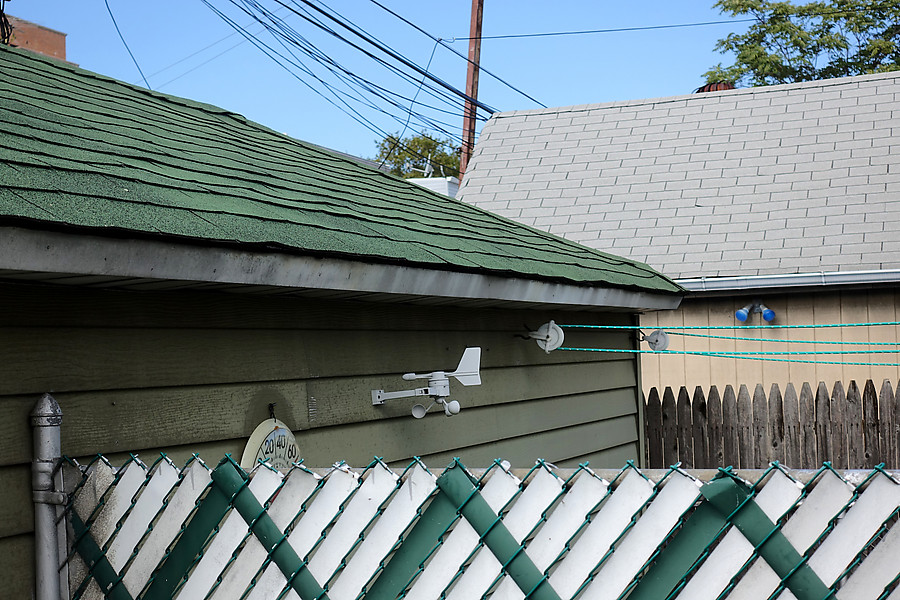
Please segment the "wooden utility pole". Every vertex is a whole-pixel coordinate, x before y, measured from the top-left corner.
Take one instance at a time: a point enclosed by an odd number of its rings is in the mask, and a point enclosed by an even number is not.
[[[461,180],[474,147],[476,116],[476,107],[473,101],[477,100],[480,56],[482,28],[483,0],[473,0],[471,17],[466,90],[466,94],[470,99],[465,100],[464,111],[461,155],[459,176]]]

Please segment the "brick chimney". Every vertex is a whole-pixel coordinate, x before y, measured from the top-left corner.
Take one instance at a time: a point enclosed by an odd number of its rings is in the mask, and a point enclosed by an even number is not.
[[[10,41],[11,46],[24,48],[44,55],[66,61],[66,34],[48,28],[13,16],[6,15],[13,29]]]

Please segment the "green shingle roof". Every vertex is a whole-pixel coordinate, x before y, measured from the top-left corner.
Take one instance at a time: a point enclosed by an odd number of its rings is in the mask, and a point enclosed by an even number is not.
[[[435,193],[323,149],[290,138],[220,108],[150,91],[21,50],[0,47],[0,222],[90,230],[94,234],[177,237],[213,246],[221,244],[375,262],[667,293],[681,293],[677,285],[644,264],[596,251]]]

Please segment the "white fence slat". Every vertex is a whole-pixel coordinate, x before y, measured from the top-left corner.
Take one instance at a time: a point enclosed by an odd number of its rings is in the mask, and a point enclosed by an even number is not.
[[[830,587],[900,503],[900,486],[887,476],[879,472],[868,484],[863,492],[811,556],[808,564],[825,584]]]
[[[164,458],[157,463],[148,483],[142,490],[138,499],[106,553],[111,565],[116,572],[120,572],[123,567],[132,554],[139,541],[147,532],[148,526],[152,520],[160,511],[163,501],[177,482],[179,473],[178,469],[168,458]]]
[[[680,598],[695,600],[716,599],[742,567],[752,556],[754,548],[738,529],[732,527],[721,540],[679,594]],[[777,522],[794,504],[802,493],[802,488],[792,479],[780,470],[775,470],[754,499],[756,503],[771,521]]]
[[[900,525],[895,522],[864,560],[842,585],[837,596],[842,600],[875,600],[880,596],[884,589],[900,572]]]
[[[542,465],[537,471],[509,512],[504,518],[503,522],[518,543],[522,543],[525,537],[540,521],[543,515],[557,498],[562,490],[564,481],[557,476],[546,466]],[[524,594],[517,584],[509,577],[505,575],[491,597],[497,600],[505,599],[512,600],[524,598]]]
[[[609,484],[589,470],[585,469],[552,512],[546,524],[541,528],[527,547],[526,552],[537,568],[542,571],[546,570],[564,549],[566,543],[582,524],[591,510],[605,497]]]
[[[434,554],[426,567],[414,582],[404,600],[434,600],[446,589],[464,561],[476,547],[480,537],[465,519],[460,519],[445,538],[444,542]],[[519,489],[519,479],[502,469],[497,469],[485,483],[481,494],[492,510],[499,511],[513,496]]]
[[[146,480],[146,466],[138,460],[134,459],[124,469],[118,482],[112,490],[106,497],[106,502],[91,527],[91,535],[100,547],[105,546],[115,531],[116,526],[131,506],[132,500]]]
[[[448,600],[467,600],[471,598],[480,598],[502,566],[490,550],[481,546],[463,573],[457,580],[447,596]],[[521,481],[505,469],[493,474],[491,480],[498,478],[505,484],[494,488],[496,495],[488,496],[486,488],[482,493],[490,508],[499,515],[500,510],[519,492]],[[459,556],[459,560],[464,560],[467,556]]]
[[[283,532],[300,510],[301,506],[315,489],[321,478],[315,474],[302,468],[295,468],[287,474],[285,481],[269,508],[268,513],[277,527]],[[237,600],[250,585],[252,579],[269,555],[255,536],[251,536],[234,562],[228,570],[213,596],[216,600],[231,599]],[[273,593],[278,593],[282,586]]]
[[[371,529],[329,591],[329,596],[336,598],[355,598],[375,572],[379,565],[387,556],[408,524],[413,520],[419,507],[436,489],[436,478],[418,463],[407,476],[403,484]]]
[[[309,564],[310,572],[319,583],[324,585],[336,571],[380,506],[395,489],[398,476],[380,461],[368,471],[364,481],[347,505],[321,544],[315,551]]]
[[[640,569],[652,555],[665,538],[678,523],[681,516],[696,502],[700,495],[698,481],[687,475],[677,471],[668,478],[661,490],[622,541],[607,562],[601,568],[595,580],[588,587],[583,597],[587,599],[608,599],[615,600],[626,589]]]
[[[571,598],[613,543],[630,523],[632,517],[649,499],[653,491],[653,484],[635,471],[630,471],[602,505],[590,524],[585,529],[567,554],[552,573],[549,580],[551,585],[562,598]]]
[[[129,566],[123,580],[126,589],[133,598],[143,589],[151,575],[180,531],[183,523],[193,509],[197,500],[210,483],[210,471],[203,462],[197,459],[187,467],[175,492],[133,561]]]
[[[782,532],[787,539],[802,556],[827,527],[828,522],[838,514],[852,497],[854,489],[832,471],[826,471],[820,477],[812,489],[783,527]],[[728,596],[728,600],[756,600],[760,598],[767,598],[780,586],[780,578],[765,561],[757,558]]]
[[[176,597],[183,600],[191,600],[197,598],[204,598],[208,593],[240,544],[249,531],[248,524],[238,512],[232,508],[219,528],[218,532],[209,544],[203,556],[179,592]],[[262,506],[280,485],[282,477],[278,472],[265,466],[258,466],[251,475],[247,488]]]
[[[104,494],[115,480],[115,470],[105,459],[101,458],[90,467],[84,482],[74,500],[73,509],[82,521],[86,522]]]
[[[341,506],[358,487],[359,476],[353,473],[345,465],[330,471],[322,487],[309,503],[305,512],[298,520],[286,541],[300,558],[305,558],[330,522],[335,518]],[[258,580],[247,600],[261,600],[276,597],[288,582],[275,563],[270,563]],[[213,600],[221,600],[217,593]],[[292,589],[288,594],[293,594]]]

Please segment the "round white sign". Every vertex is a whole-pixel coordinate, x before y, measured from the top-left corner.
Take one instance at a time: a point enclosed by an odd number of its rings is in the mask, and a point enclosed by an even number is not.
[[[267,461],[270,466],[280,470],[287,470],[291,468],[292,464],[300,460],[300,452],[294,436],[290,429],[282,422],[276,419],[268,419],[257,426],[251,435],[244,449],[240,463],[241,467],[249,471],[260,461]]]

